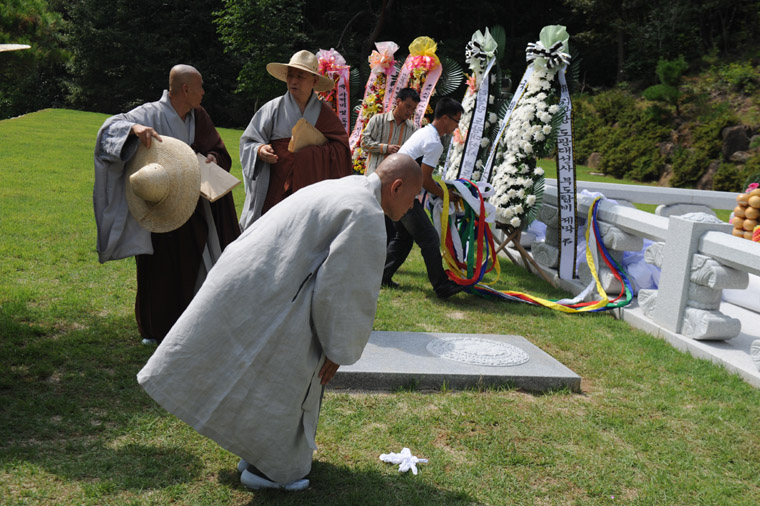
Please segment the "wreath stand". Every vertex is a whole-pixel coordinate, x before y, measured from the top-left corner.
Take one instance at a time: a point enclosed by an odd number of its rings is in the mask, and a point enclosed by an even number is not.
[[[555,285],[540,267],[529,253],[524,249],[520,243],[522,229],[513,227],[507,224],[496,221],[496,228],[503,231],[506,235],[506,237],[495,250],[495,255],[497,258],[500,251],[505,253],[512,263],[517,264],[515,259],[506,247],[511,243],[513,248],[517,250],[523,260],[526,270],[532,273],[531,265],[540,276],[548,283],[553,286]]]

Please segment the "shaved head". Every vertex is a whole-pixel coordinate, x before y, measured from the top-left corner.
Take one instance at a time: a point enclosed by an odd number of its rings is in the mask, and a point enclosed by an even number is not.
[[[191,84],[198,77],[200,77],[200,72],[192,66],[183,64],[178,64],[171,68],[169,79],[169,90],[170,94],[176,95],[181,89],[184,84]]]
[[[384,185],[398,179],[413,179],[418,178],[421,182],[422,178],[421,168],[418,163],[408,155],[395,153],[388,156],[380,163],[375,172],[381,180]]]
[[[382,182],[381,197],[381,205],[386,215],[394,221],[398,221],[411,207],[414,199],[421,189],[423,178],[420,165],[408,155],[395,153],[388,156],[380,163],[375,172]]]

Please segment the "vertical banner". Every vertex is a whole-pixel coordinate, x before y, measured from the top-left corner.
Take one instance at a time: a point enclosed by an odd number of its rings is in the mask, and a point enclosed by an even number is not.
[[[347,66],[338,71],[339,78],[336,84],[337,100],[337,111],[339,118],[347,133],[350,133],[350,109],[349,102],[350,92],[349,88],[350,82],[350,76],[349,67]]]
[[[439,64],[428,72],[419,94],[420,94],[420,101],[415,111],[414,120],[415,126],[420,127],[436,84],[442,73],[442,66]]]
[[[338,52],[331,48],[330,50],[319,50],[316,55],[318,60],[318,68],[321,75],[328,77],[335,82],[335,86],[332,90],[325,92],[316,92],[320,99],[327,102],[331,106],[338,116],[347,133],[350,133],[350,119],[349,88],[350,66],[347,66],[345,60]]]
[[[488,106],[489,89],[490,73],[496,60],[495,56],[490,61],[483,75],[480,87],[477,94],[476,107],[468,131],[465,151],[460,171],[460,178],[470,179],[476,164],[482,138]]]
[[[394,54],[398,47],[395,43],[387,41],[374,43],[378,50],[374,50],[368,59],[370,70],[370,74],[366,82],[364,96],[358,112],[357,119],[349,139],[349,146],[353,152],[361,142],[361,135],[369,120],[376,114],[387,112],[395,97],[389,97],[389,93],[392,94],[392,88],[391,81],[396,72]]]
[[[410,54],[406,59],[394,86],[393,94],[394,98],[402,88],[409,87],[415,89],[420,95],[421,99],[415,112],[414,123],[417,127],[421,126],[428,104],[442,71],[440,61],[436,55],[437,44],[430,37],[422,36],[416,38],[409,46]]]
[[[557,140],[557,181],[558,189],[559,273],[561,279],[571,280],[575,277],[577,224],[576,215],[576,188],[572,128],[572,106],[569,91],[565,77],[565,66],[558,70],[558,76],[561,90],[560,107],[563,112],[563,116]]]

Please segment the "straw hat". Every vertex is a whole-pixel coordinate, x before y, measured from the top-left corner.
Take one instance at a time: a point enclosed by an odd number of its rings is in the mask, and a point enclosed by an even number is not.
[[[154,139],[149,149],[140,143],[137,152],[129,162],[126,171],[127,182],[125,189],[128,206],[132,215],[141,226],[153,232],[169,232],[182,226],[194,212],[200,193],[200,173],[198,160],[192,149],[185,143],[172,137],[162,136],[163,143]]]
[[[267,71],[275,78],[282,81],[286,81],[288,67],[305,71],[317,76],[319,79],[314,87],[315,91],[323,92],[332,90],[335,86],[334,82],[331,78],[321,75],[318,70],[318,60],[314,54],[306,50],[302,50],[295,53],[291,58],[289,63],[269,63],[266,67]]]

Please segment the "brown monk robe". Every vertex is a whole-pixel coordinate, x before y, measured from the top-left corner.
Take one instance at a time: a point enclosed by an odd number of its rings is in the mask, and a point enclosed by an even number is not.
[[[203,203],[201,197],[192,216],[182,227],[167,233],[152,233],[153,255],[136,255],[137,267],[137,294],[135,304],[136,321],[142,337],[160,342],[189,304],[197,289],[196,284],[208,235],[208,227]],[[204,155],[213,154],[216,158],[217,164],[229,172],[231,165],[231,157],[205,109],[199,106],[195,110],[195,139],[192,145],[193,150]],[[232,194],[228,194],[210,204],[221,250],[241,235]]]
[[[269,186],[262,210],[262,214],[267,212],[272,207],[293,193],[311,184],[327,179],[344,177],[351,174],[351,154],[345,129],[337,116],[328,104],[322,102],[322,107],[315,126],[329,141],[337,141],[329,144],[330,149],[326,150],[311,146],[303,148],[294,154],[287,150],[290,138],[278,139],[270,142],[278,158],[277,163],[271,165]],[[299,170],[299,167],[308,167],[308,170]]]

